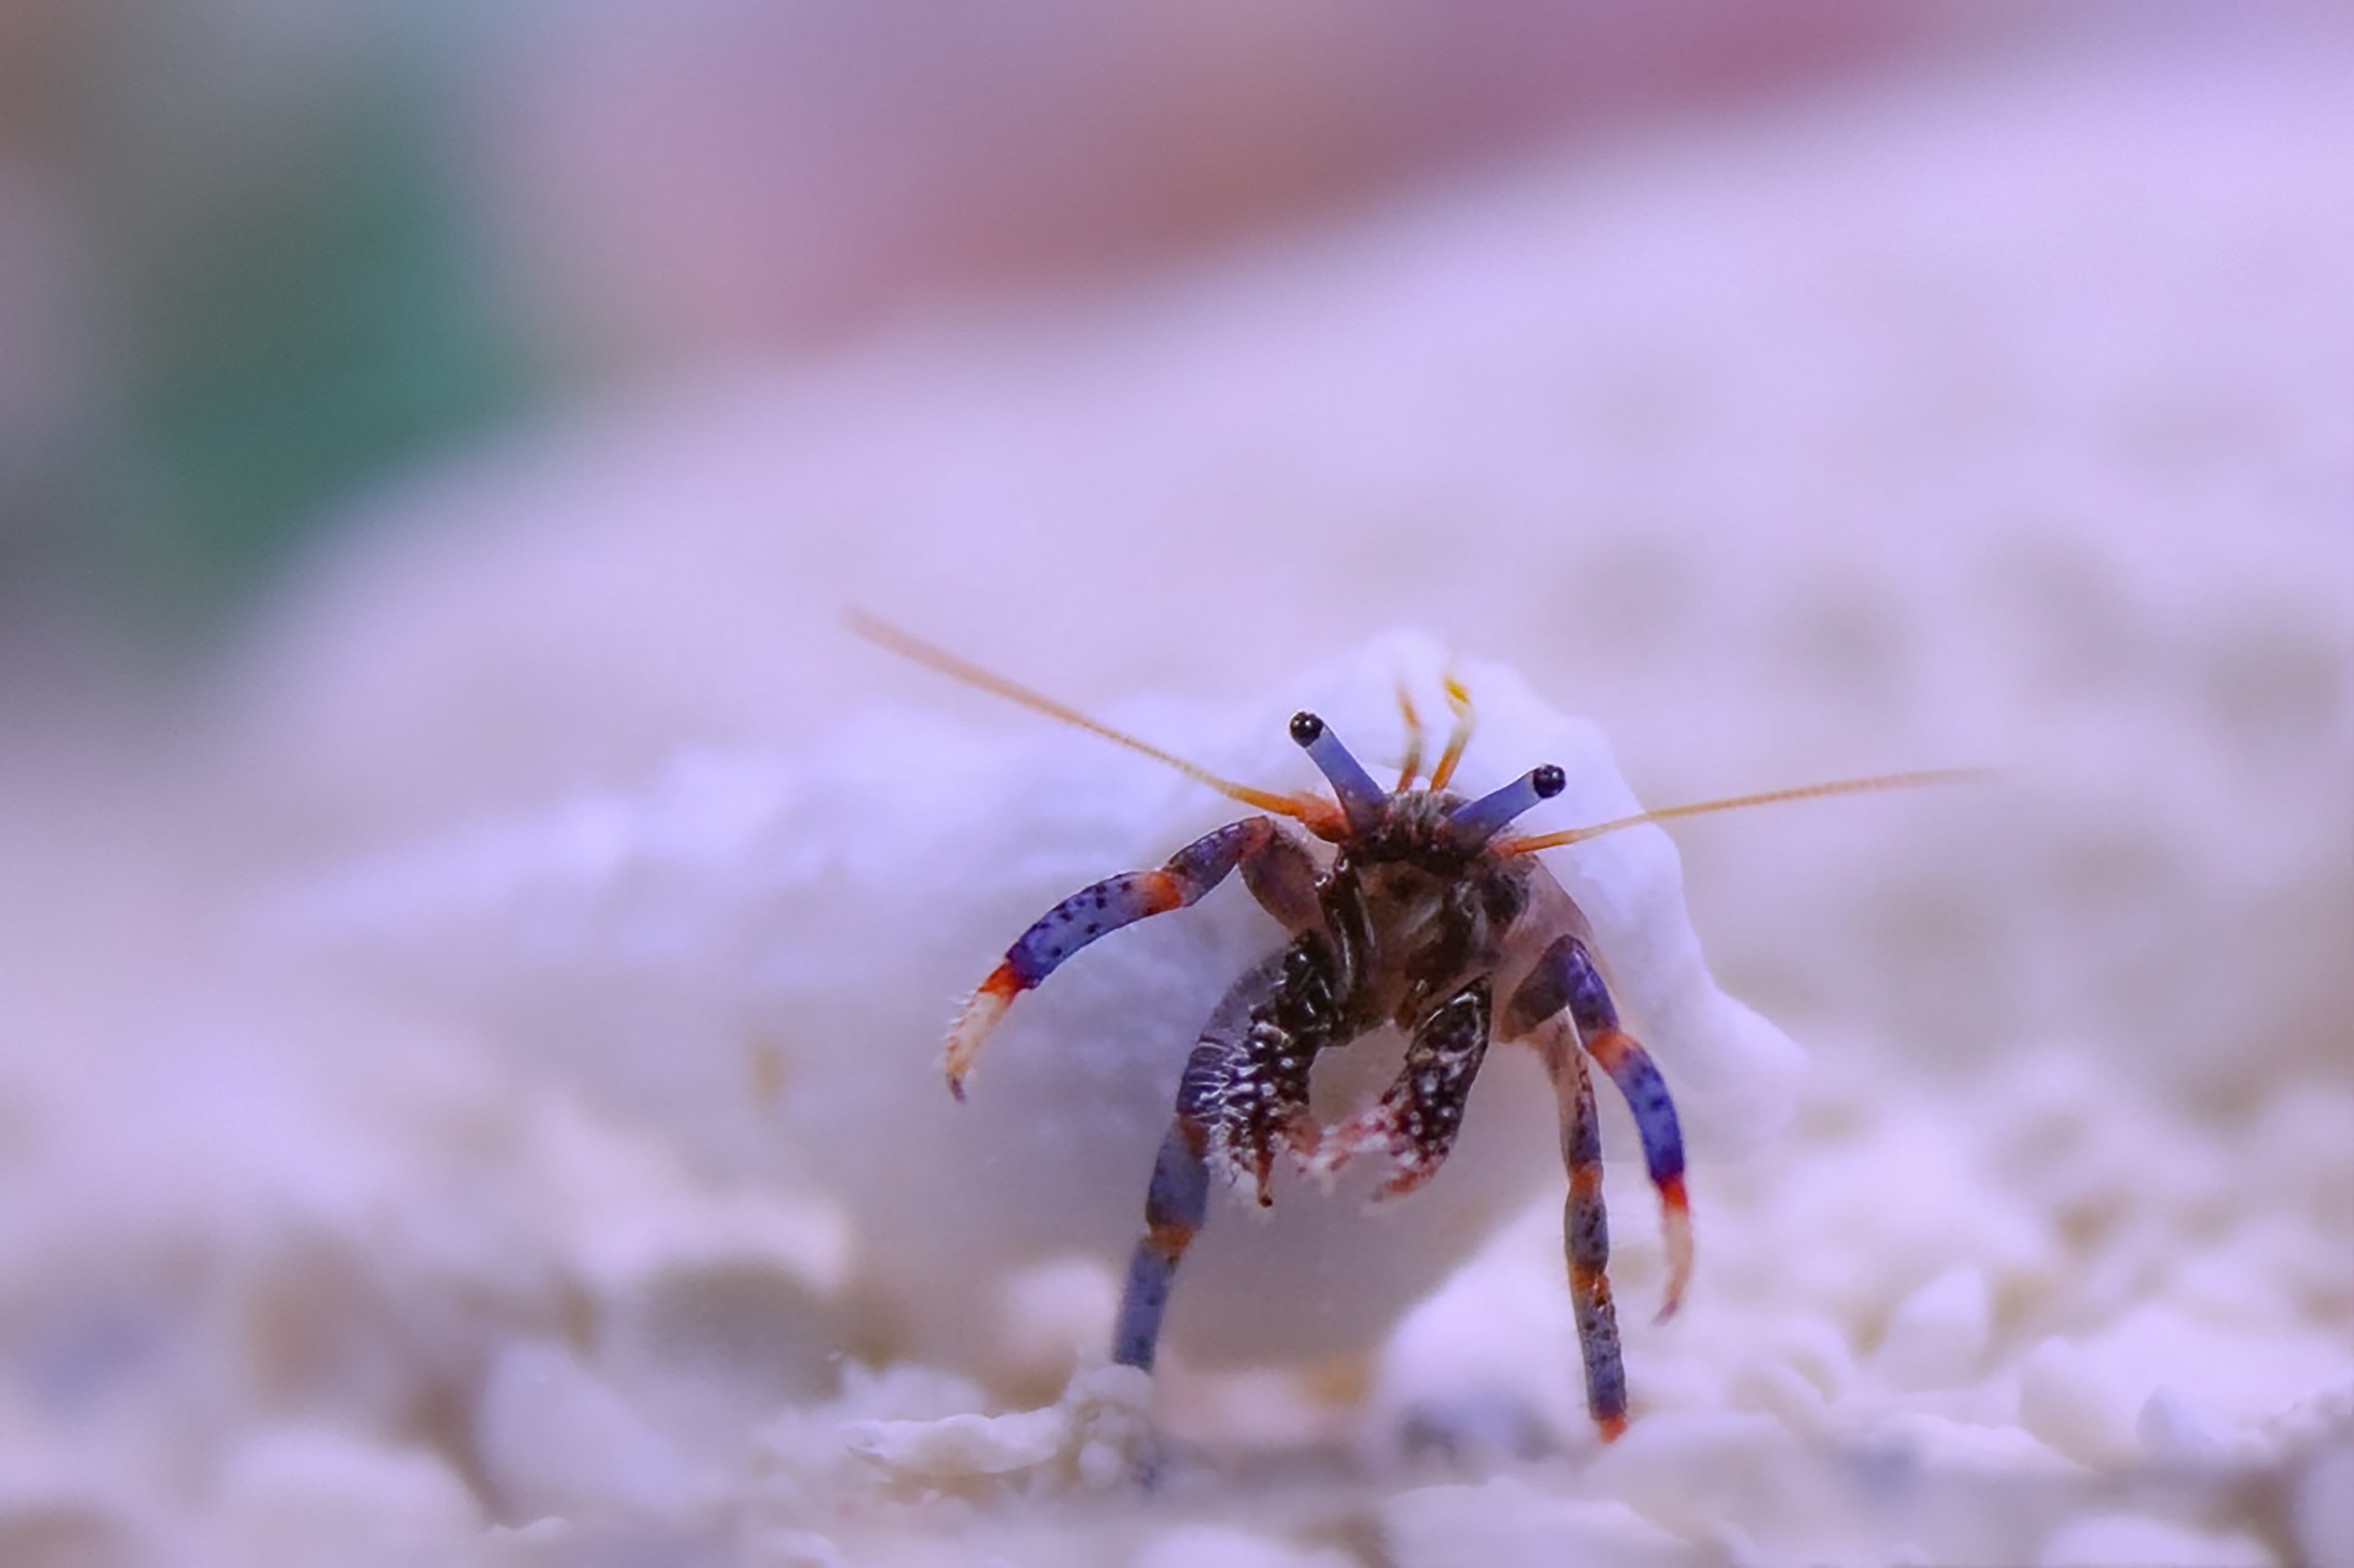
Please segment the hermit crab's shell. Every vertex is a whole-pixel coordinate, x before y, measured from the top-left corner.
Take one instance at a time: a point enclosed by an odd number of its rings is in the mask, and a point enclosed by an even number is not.
[[[1283,937],[1239,885],[1097,943],[1015,1005],[986,1049],[960,1107],[942,1086],[940,1038],[959,1001],[1029,921],[1066,894],[1109,873],[1150,865],[1243,808],[1147,760],[944,682],[927,707],[877,709],[799,758],[689,758],[642,794],[601,799],[361,869],[315,894],[306,912],[375,954],[415,958],[412,969],[493,1022],[500,1036],[662,1128],[711,1167],[816,1186],[843,1205],[897,1349],[984,1369],[1023,1332],[1008,1284],[1031,1266],[1073,1255],[1120,1266],[1140,1230],[1143,1190],[1188,1050],[1223,989]],[[1361,1171],[1331,1195],[1282,1175],[1271,1212],[1222,1200],[1180,1275],[1164,1343],[1181,1357],[1224,1362],[1319,1358],[1369,1347],[1506,1217],[1562,1179],[1551,1094],[1528,1052],[1491,1052],[1450,1163],[1426,1189],[1367,1215],[1363,1200],[1380,1172]],[[1646,827],[1545,856],[1591,921],[1621,1007],[1661,1064],[1702,1160],[1770,1127],[1787,1103],[1800,1055],[1785,1036],[1713,986],[1686,916],[1675,849]],[[1446,654],[1431,639],[1400,633],[1239,706],[1140,700],[1107,716],[1232,777],[1275,788],[1318,787],[1285,722],[1312,705],[1385,783],[1404,749],[1394,683],[1406,679],[1438,745]],[[1515,673],[1466,660],[1456,670],[1476,697],[1480,724],[1458,786],[1477,794],[1543,760],[1563,765],[1569,787],[1520,824],[1531,832],[1617,817],[1638,808],[1596,727],[1546,707]],[[1317,1107],[1331,1120],[1378,1092],[1396,1065],[1398,1042],[1376,1037],[1325,1060]],[[1617,1186],[1623,1235],[1656,1224],[1649,1190],[1635,1178]]]

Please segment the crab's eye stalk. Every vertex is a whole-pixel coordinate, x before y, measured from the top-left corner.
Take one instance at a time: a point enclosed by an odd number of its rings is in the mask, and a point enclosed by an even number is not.
[[[1289,726],[1292,738],[1302,747],[1331,784],[1352,830],[1361,834],[1371,832],[1383,819],[1384,792],[1320,719],[1311,713],[1302,712],[1294,716]]]
[[[1545,764],[1481,798],[1458,808],[1448,818],[1449,828],[1465,849],[1479,848],[1505,825],[1543,800],[1560,795],[1566,787],[1566,774],[1558,765]]]

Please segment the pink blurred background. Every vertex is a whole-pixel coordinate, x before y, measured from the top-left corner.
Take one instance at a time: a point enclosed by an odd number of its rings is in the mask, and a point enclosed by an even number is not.
[[[0,9],[0,638],[55,661],[153,668],[231,628],[329,515],[419,459],[635,387],[836,350],[915,317],[1084,297],[1119,277],[1282,236],[1566,138],[1599,142],[2016,36],[2148,27],[2116,12],[1840,0],[1561,5],[1094,5],[1065,0],[968,9],[908,4],[413,6],[366,0],[148,4],[22,0]]]

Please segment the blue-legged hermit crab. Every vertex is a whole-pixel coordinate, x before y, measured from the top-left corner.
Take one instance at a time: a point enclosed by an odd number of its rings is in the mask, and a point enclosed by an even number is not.
[[[1628,1396],[1610,1283],[1599,1120],[1587,1062],[1598,1066],[1628,1105],[1662,1213],[1667,1273],[1661,1319],[1674,1312],[1691,1272],[1692,1248],[1682,1141],[1675,1107],[1660,1070],[1623,1026],[1602,972],[1588,921],[1538,854],[1637,825],[1777,801],[1951,781],[1969,775],[1952,771],[1876,776],[1655,810],[1568,831],[1522,836],[1506,831],[1518,816],[1564,789],[1564,770],[1544,763],[1478,800],[1447,789],[1474,730],[1469,696],[1450,679],[1451,735],[1426,777],[1419,719],[1401,687],[1406,752],[1395,788],[1384,789],[1316,714],[1296,714],[1289,733],[1331,785],[1331,795],[1276,793],[1234,782],[867,616],[852,615],[854,630],[916,662],[1159,760],[1257,812],[1188,843],[1160,868],[1113,874],[1063,899],[1019,937],[966,1003],[949,1032],[944,1062],[949,1088],[960,1100],[981,1046],[1011,1004],[1096,940],[1137,921],[1192,906],[1233,874],[1288,934],[1286,944],[1236,979],[1198,1033],[1150,1181],[1115,1330],[1112,1359],[1150,1372],[1177,1267],[1206,1219],[1212,1179],[1251,1189],[1265,1206],[1278,1160],[1325,1180],[1352,1160],[1384,1160],[1392,1167],[1380,1196],[1401,1197],[1432,1179],[1452,1149],[1471,1086],[1492,1041],[1524,1042],[1538,1053],[1555,1088],[1567,1176],[1565,1252],[1590,1414],[1606,1442],[1626,1428]],[[1310,1113],[1309,1086],[1317,1058],[1387,1025],[1409,1041],[1401,1072],[1377,1101],[1330,1128]]]

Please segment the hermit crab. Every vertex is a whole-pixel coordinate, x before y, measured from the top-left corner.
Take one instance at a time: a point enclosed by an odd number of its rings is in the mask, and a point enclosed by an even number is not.
[[[1661,1319],[1675,1311],[1691,1273],[1692,1246],[1681,1128],[1663,1074],[1621,1022],[1587,919],[1539,854],[1640,824],[1784,800],[1953,781],[1961,772],[1889,774],[1653,810],[1566,831],[1530,835],[1509,832],[1516,818],[1564,789],[1564,769],[1548,762],[1474,800],[1448,789],[1476,727],[1470,695],[1449,677],[1450,735],[1426,775],[1422,724],[1405,689],[1397,697],[1406,741],[1395,787],[1384,789],[1318,715],[1299,712],[1288,728],[1332,793],[1278,793],[1235,782],[878,620],[853,612],[852,629],[918,663],[1152,758],[1256,812],[1199,837],[1157,868],[1113,874],[1064,898],[1019,936],[956,1016],[944,1053],[948,1086],[960,1101],[985,1041],[1013,1002],[1095,941],[1138,921],[1193,906],[1233,874],[1288,935],[1283,945],[1236,978],[1198,1032],[1146,1190],[1112,1343],[1113,1361],[1150,1372],[1178,1266],[1206,1220],[1213,1180],[1249,1191],[1266,1206],[1278,1161],[1327,1182],[1352,1161],[1386,1161],[1385,1200],[1410,1194],[1436,1174],[1452,1150],[1469,1094],[1492,1042],[1524,1043],[1539,1055],[1554,1089],[1568,1181],[1564,1240],[1590,1414],[1606,1442],[1627,1426],[1628,1395],[1610,1282],[1599,1118],[1588,1063],[1599,1067],[1629,1107],[1661,1211],[1667,1269]],[[1318,1058],[1387,1026],[1408,1040],[1401,1071],[1377,1100],[1329,1127],[1310,1112],[1310,1080]]]

